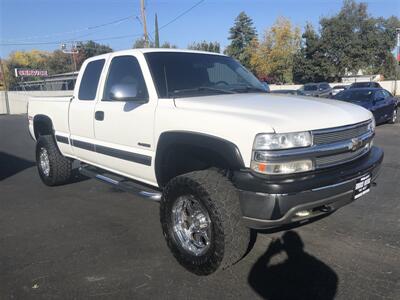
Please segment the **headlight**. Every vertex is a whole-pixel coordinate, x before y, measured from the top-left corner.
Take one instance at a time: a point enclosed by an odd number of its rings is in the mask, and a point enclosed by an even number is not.
[[[253,154],[251,164],[251,169],[259,173],[273,175],[286,174],[290,174],[314,170],[314,165],[312,159],[306,159],[291,161],[270,161],[268,158],[268,150],[280,150],[294,148],[308,147],[312,145],[312,136],[310,132],[297,132],[293,133],[265,134],[258,134],[254,140],[253,149]]]
[[[371,121],[368,125],[368,130],[372,132],[376,131],[375,130],[376,124],[375,119],[376,118],[372,117]]]
[[[293,148],[306,147],[311,146],[312,142],[312,137],[310,132],[294,132],[296,133],[270,134],[260,134],[256,136],[253,146],[253,150],[276,150]]]
[[[267,174],[271,175],[288,174],[310,171],[314,169],[312,160],[307,159],[303,160],[283,162],[263,162],[251,161],[251,168],[255,171],[259,173]]]

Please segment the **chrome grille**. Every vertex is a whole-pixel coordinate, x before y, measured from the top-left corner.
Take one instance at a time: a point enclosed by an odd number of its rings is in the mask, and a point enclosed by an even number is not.
[[[328,144],[342,141],[346,140],[350,140],[353,138],[358,137],[368,132],[368,123],[364,123],[354,127],[348,128],[344,127],[343,129],[338,128],[336,129],[320,131],[313,132],[314,145]]]
[[[315,160],[316,168],[322,168],[349,162],[358,158],[362,156],[368,152],[370,147],[369,148],[369,144],[368,144],[363,147],[353,152],[346,152],[338,154],[320,157],[317,157]]]

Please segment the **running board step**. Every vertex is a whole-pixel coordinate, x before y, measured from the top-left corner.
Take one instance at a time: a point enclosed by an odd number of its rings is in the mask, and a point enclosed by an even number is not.
[[[161,192],[146,185],[142,185],[124,177],[119,176],[98,168],[86,165],[79,167],[79,171],[82,175],[99,180],[108,184],[116,188],[135,195],[155,201],[160,201],[162,196]]]

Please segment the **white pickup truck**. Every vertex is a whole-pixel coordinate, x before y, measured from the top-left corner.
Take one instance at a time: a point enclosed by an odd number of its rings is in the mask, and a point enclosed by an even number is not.
[[[83,65],[77,79],[73,97],[42,97],[30,99],[28,110],[29,128],[31,135],[37,142],[36,155],[39,174],[45,184],[50,186],[68,183],[71,177],[73,161],[80,161],[80,172],[146,198],[160,201],[160,218],[164,235],[172,252],[181,265],[196,274],[206,275],[235,263],[245,254],[249,243],[250,228],[261,229],[302,222],[327,215],[367,193],[378,172],[383,156],[382,150],[372,144],[375,130],[375,124],[372,114],[364,108],[341,101],[266,93],[262,84],[235,60],[227,56],[202,52],[178,50],[142,49],[117,52],[90,58]]]

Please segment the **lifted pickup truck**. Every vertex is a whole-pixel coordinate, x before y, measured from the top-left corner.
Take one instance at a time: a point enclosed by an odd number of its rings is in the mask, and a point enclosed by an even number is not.
[[[38,170],[43,182],[50,186],[68,183],[71,177],[73,160],[79,161],[82,173],[149,199],[160,201],[160,218],[163,232],[169,247],[179,263],[193,273],[205,275],[232,265],[243,257],[249,244],[250,228],[261,229],[302,222],[318,216],[325,216],[367,193],[376,176],[383,157],[383,151],[372,144],[375,128],[373,116],[368,110],[346,102],[266,93],[264,86],[234,59],[218,54],[179,50],[142,49],[117,52],[91,58],[84,62],[78,77],[73,97],[42,97],[30,99],[28,113],[30,134],[37,141],[36,154]]]

